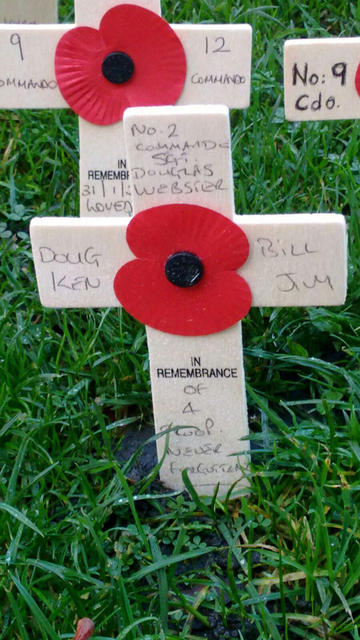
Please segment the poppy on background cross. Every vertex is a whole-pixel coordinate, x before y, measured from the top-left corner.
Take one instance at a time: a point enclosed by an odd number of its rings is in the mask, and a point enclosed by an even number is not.
[[[32,246],[41,301],[46,307],[114,307],[122,305],[147,326],[155,428],[159,435],[170,429],[169,446],[159,475],[169,488],[182,489],[182,473],[185,468],[199,494],[212,494],[217,485],[222,496],[235,484],[236,489],[247,487],[246,461],[248,430],[240,321],[252,306],[309,306],[342,304],[346,294],[346,233],[344,216],[336,214],[235,215],[234,209],[229,117],[227,107],[156,107],[128,109],[124,119],[128,163],[132,179],[134,218],[130,221],[123,218],[35,218],[31,225]],[[158,437],[158,456],[163,457],[166,438]]]
[[[170,104],[225,104],[230,107],[245,108],[249,105],[250,91],[252,31],[250,25],[169,25],[159,17],[160,0],[137,0],[125,2],[121,0],[75,0],[75,25],[16,25],[16,33],[11,25],[6,25],[0,29],[0,56],[2,63],[0,78],[0,108],[64,108],[71,106],[79,115],[80,151],[80,215],[94,217],[109,215],[131,216],[132,212],[131,197],[121,118],[125,107]]]

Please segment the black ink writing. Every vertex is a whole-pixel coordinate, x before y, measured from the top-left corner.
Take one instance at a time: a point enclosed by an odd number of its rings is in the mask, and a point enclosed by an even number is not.
[[[134,190],[137,196],[141,197],[145,195],[148,196],[156,194],[162,195],[167,194],[178,195],[182,194],[186,195],[194,193],[211,193],[228,190],[228,187],[224,187],[223,179],[219,179],[215,181],[187,181],[182,184],[178,180],[170,184],[163,183],[157,186],[148,187],[148,188],[134,184]]]
[[[91,280],[87,276],[81,275],[75,277],[71,279],[66,276],[65,275],[61,277],[55,276],[55,272],[51,272],[52,285],[54,293],[61,288],[73,291],[87,291],[90,289],[97,289],[101,286],[101,282],[99,278],[95,278]]]
[[[282,273],[284,274],[279,274],[275,277],[278,278],[285,278],[284,287],[287,283],[288,287],[289,288],[283,288],[283,286],[278,285],[278,289],[283,292],[287,293],[293,291],[294,289],[299,290],[299,287],[296,282],[294,278],[292,277],[296,275],[297,274],[291,273]]]
[[[202,378],[209,379],[213,378],[217,379],[222,378],[227,379],[234,378],[238,378],[238,369],[226,367],[224,368],[157,368],[156,373],[158,379],[162,378],[167,379],[174,379],[179,378],[183,379],[190,378]]]
[[[170,138],[174,137],[178,137],[180,136],[176,133],[177,127],[178,126],[174,123],[173,123],[169,125],[168,124],[168,129],[169,133],[168,136]]]
[[[100,195],[104,198],[110,197],[117,196],[119,200],[125,200],[131,198],[131,190],[130,186],[127,181],[122,180],[110,182],[110,184],[103,180],[94,180],[95,184],[84,184],[81,195],[84,197],[88,197],[92,195]]]
[[[211,455],[217,455],[221,453],[222,443],[206,443],[198,446],[192,447],[189,446],[183,447],[178,446],[169,448],[168,451],[168,455],[178,457],[182,456],[186,457],[190,457],[194,455],[202,455],[206,456]]]
[[[246,77],[237,73],[229,74],[226,73],[222,74],[210,74],[202,75],[198,73],[194,73],[190,78],[191,84],[198,85],[210,84],[211,85],[217,84],[224,85],[244,85],[246,82]]]
[[[88,170],[88,180],[100,180],[98,181],[107,180],[129,180],[129,171],[122,169],[120,170]]]
[[[332,75],[337,78],[340,78],[341,82],[341,86],[345,86],[346,84],[347,64],[344,62],[338,62],[331,67]]]
[[[107,214],[116,213],[124,213],[130,216],[132,213],[132,204],[130,200],[122,200],[106,202],[101,202],[97,201],[95,202],[91,202],[90,199],[87,199],[86,204],[86,208],[87,212],[92,213],[109,213]]]
[[[127,180],[106,181],[99,176],[94,175],[94,178],[100,178],[95,180],[92,184],[84,184],[81,193],[82,198],[86,198],[85,206],[86,210],[89,214],[109,214],[107,215],[124,214],[130,216],[133,210],[131,200],[131,191],[129,183]]]
[[[136,144],[136,151],[145,152],[172,151],[186,152],[192,150],[211,151],[217,148],[224,149],[229,149],[230,143],[227,141],[218,142],[211,139],[202,139],[200,140],[189,141],[174,143],[176,142],[161,142],[159,141],[152,144],[145,144],[141,142]]]
[[[308,82],[311,85],[315,85],[319,82],[319,78],[318,74],[312,73],[309,77],[308,74],[309,67],[308,63],[305,63],[302,72],[300,71],[297,62],[293,66],[292,76],[293,78],[293,86],[296,86],[298,79],[302,82],[303,86],[307,86]]]
[[[185,468],[189,474],[198,475],[229,474],[237,472],[241,470],[238,463],[217,463],[206,465],[204,463],[200,463],[194,466],[179,467],[174,461],[170,461],[170,472],[173,474],[181,473]]]
[[[184,394],[187,395],[200,395],[207,390],[207,387],[206,387],[200,383],[201,384],[193,385],[186,385],[184,388]]]
[[[301,94],[296,100],[295,105],[295,109],[304,112],[308,110],[317,112],[323,109],[330,111],[340,106],[333,95],[327,95],[322,91],[318,91],[316,95],[311,96],[307,93]],[[311,71],[307,62],[300,66],[296,62],[292,68],[292,83],[294,87],[299,84],[303,87],[322,85],[326,84],[328,73],[314,72]],[[340,81],[340,86],[345,86],[347,77],[347,63],[341,61],[334,64],[329,68],[329,77]]]
[[[193,407],[192,402],[188,402],[184,408],[182,412],[184,414],[192,414],[194,415],[200,412],[200,410]]]
[[[308,242],[304,242],[304,246],[298,246],[292,243],[289,246],[283,247],[278,239],[274,240],[266,237],[260,237],[256,240],[261,250],[263,257],[268,258],[276,258],[284,256],[295,257],[305,256],[310,254],[319,253],[319,251],[315,249],[311,249]]]
[[[289,293],[295,291],[300,291],[301,287],[304,287],[308,289],[314,289],[318,285],[322,285],[326,284],[332,291],[334,287],[333,287],[329,274],[322,278],[315,274],[310,284],[305,282],[304,280],[300,280],[296,273],[289,272],[276,275],[276,279],[283,279],[278,285],[278,290],[285,293]]]
[[[132,177],[136,180],[141,180],[145,177],[153,177],[157,176],[162,177],[171,177],[176,178],[179,180],[185,177],[195,177],[199,176],[206,177],[212,177],[214,174],[213,165],[210,163],[202,165],[195,164],[192,166],[178,168],[178,164],[185,160],[182,158],[177,158],[171,154],[165,153],[167,154],[158,153],[151,157],[156,167],[167,167],[162,169],[145,169],[141,167],[136,167],[132,168]],[[173,164],[175,166],[168,167],[169,164]]]
[[[131,133],[133,137],[140,135],[155,136],[158,132],[158,129],[153,126],[149,126],[145,124],[134,124],[131,128]],[[177,123],[171,123],[166,126],[167,132],[166,134],[168,138],[179,137],[177,131]],[[161,130],[159,133],[164,133]]]
[[[336,101],[334,96],[331,96],[326,99],[326,101],[321,91],[318,95],[314,100],[310,101],[310,97],[307,93],[302,95],[295,101],[295,109],[302,111],[306,111],[309,109],[315,112],[320,111],[324,105],[327,110],[332,110],[336,105]]]
[[[12,33],[10,37],[10,41],[11,45],[19,47],[19,51],[21,60],[24,61],[24,57],[22,43],[21,37],[19,33]]]
[[[77,265],[78,264],[84,264],[100,266],[98,258],[100,258],[102,254],[94,253],[94,247],[89,247],[83,252],[80,251],[74,254],[68,253],[58,253],[49,247],[43,246],[39,248],[41,262],[44,264],[52,263]]]
[[[32,90],[49,90],[47,89],[53,90],[57,89],[57,82],[54,80],[45,80],[47,79],[37,80],[30,79],[22,80],[14,77],[12,78],[9,77],[5,78],[0,78],[0,88],[7,87],[13,87],[17,89]]]
[[[292,80],[293,86],[296,86],[298,81],[301,82],[304,87],[308,85],[315,86],[319,84],[325,84],[326,78],[325,73],[309,73],[309,64],[305,63],[300,71],[298,64],[294,63],[292,71]],[[331,66],[331,73],[334,78],[339,78],[341,86],[346,86],[347,64],[344,62],[338,62]]]
[[[324,279],[319,278],[317,275],[315,275],[311,284],[309,284],[304,281],[303,282],[304,287],[311,289],[315,288],[318,284],[328,284],[329,288],[333,290],[333,286],[331,281],[330,276],[327,275]]]
[[[220,53],[231,52],[231,48],[226,48],[226,45],[225,38],[221,36],[214,38],[213,39],[213,43],[211,44],[210,45],[209,39],[206,35],[205,40],[205,52],[206,54],[213,53]]]
[[[207,418],[202,428],[197,426],[190,427],[181,427],[177,428],[174,432],[176,436],[185,438],[194,437],[205,437],[211,436],[215,423],[212,418]],[[170,425],[163,425],[160,429],[161,432],[167,431],[170,427]]]

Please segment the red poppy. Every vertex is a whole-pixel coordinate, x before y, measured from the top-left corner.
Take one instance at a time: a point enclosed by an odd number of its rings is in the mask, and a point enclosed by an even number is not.
[[[360,95],[360,64],[359,64],[356,71],[355,78],[355,86],[358,94]]]
[[[114,282],[115,294],[125,309],[138,320],[156,329],[173,334],[194,336],[219,332],[233,325],[246,315],[251,305],[251,292],[247,283],[236,272],[246,261],[249,251],[249,243],[243,231],[233,222],[221,214],[201,206],[176,204],[154,207],[138,213],[129,224],[127,232],[128,245],[138,259],[125,264],[117,273]]]
[[[177,101],[183,89],[186,73],[186,59],[183,47],[178,37],[168,24],[154,12],[136,5],[124,4],[112,8],[103,17],[98,30],[88,27],[77,27],[67,32],[58,43],[55,59],[55,68],[58,85],[63,97],[74,111],[86,120],[98,125],[110,125],[122,119],[124,110],[130,106],[147,106],[172,105]]]

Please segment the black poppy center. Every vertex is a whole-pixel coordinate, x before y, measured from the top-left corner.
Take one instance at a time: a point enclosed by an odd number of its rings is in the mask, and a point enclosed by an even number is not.
[[[102,64],[102,72],[105,78],[110,82],[114,84],[122,84],[129,80],[133,75],[135,68],[134,62],[130,56],[123,52],[113,52],[106,56]]]
[[[200,281],[203,275],[203,265],[200,258],[196,255],[190,252],[182,251],[183,252],[178,252],[170,256],[167,260],[165,266],[165,274],[168,280],[173,284],[180,287],[192,287]]]

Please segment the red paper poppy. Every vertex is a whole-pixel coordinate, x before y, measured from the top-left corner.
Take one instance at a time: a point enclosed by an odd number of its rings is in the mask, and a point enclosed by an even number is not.
[[[358,94],[360,95],[360,64],[359,64],[356,71],[355,78],[355,86]]]
[[[55,59],[55,71],[59,88],[64,98],[72,109],[83,118],[97,125],[109,125],[121,120],[125,109],[130,106],[148,106],[171,105],[177,101],[183,89],[186,75],[186,59],[183,47],[179,39],[167,22],[150,10],[134,5],[124,4],[112,8],[102,18],[99,30],[88,27],[77,27],[67,32],[58,43]]]
[[[193,336],[219,332],[233,325],[246,315],[251,305],[251,292],[247,283],[236,272],[246,261],[249,251],[248,241],[243,231],[233,222],[217,212],[199,206],[177,204],[155,207],[141,212],[135,216],[129,224],[127,232],[128,245],[138,259],[125,264],[117,273],[114,282],[115,294],[125,309],[141,322],[156,329],[173,334]]]

